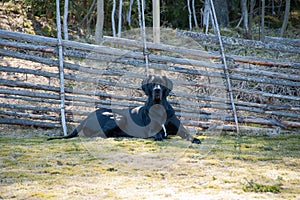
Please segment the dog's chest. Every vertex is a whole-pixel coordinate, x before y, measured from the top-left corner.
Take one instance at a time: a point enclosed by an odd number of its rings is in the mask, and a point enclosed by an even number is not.
[[[135,137],[146,138],[152,137],[156,134],[162,130],[162,124],[164,123],[157,114],[156,111],[151,110],[150,115],[148,111],[145,107],[138,107],[130,109],[126,111],[130,113],[122,116],[127,116],[125,120],[126,120],[126,123],[122,125],[118,124],[120,129],[127,133],[127,134],[131,135]]]

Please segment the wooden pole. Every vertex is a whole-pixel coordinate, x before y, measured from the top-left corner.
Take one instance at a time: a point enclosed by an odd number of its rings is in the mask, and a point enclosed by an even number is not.
[[[143,51],[145,62],[145,67],[146,75],[148,78],[149,72],[149,56],[147,50],[146,38],[145,21],[144,11],[145,1],[143,0],[137,0],[138,6],[139,18],[139,22],[141,33],[141,35],[143,43]]]
[[[236,127],[236,131],[239,135],[239,130],[238,119],[236,109],[234,102],[233,93],[231,86],[230,78],[227,65],[226,59],[223,46],[221,37],[217,21],[217,19],[214,7],[213,0],[210,0],[212,12],[215,23],[217,34],[218,35],[220,48],[222,60],[224,67],[224,72],[228,89],[231,105],[234,117],[234,119]]]
[[[65,115],[65,100],[64,81],[64,73],[63,58],[63,54],[62,37],[61,30],[60,11],[60,4],[59,0],[56,0],[56,12],[57,30],[57,34],[58,42],[57,47],[58,45],[59,56],[58,60],[59,64],[60,84],[60,89],[61,107],[61,122],[63,130],[63,134],[66,136],[67,135],[67,131]]]
[[[160,0],[153,0],[153,42],[156,43],[160,43]]]

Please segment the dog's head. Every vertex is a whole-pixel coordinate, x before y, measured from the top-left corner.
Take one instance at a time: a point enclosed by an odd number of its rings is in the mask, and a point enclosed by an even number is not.
[[[142,83],[142,88],[146,95],[156,104],[160,104],[169,94],[173,87],[173,84],[171,80],[164,76],[157,76],[149,75]]]

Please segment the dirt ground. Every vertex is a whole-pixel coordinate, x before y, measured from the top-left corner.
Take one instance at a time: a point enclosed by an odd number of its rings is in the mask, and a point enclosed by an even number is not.
[[[95,139],[79,137],[74,139],[54,141],[46,141],[47,135],[52,130],[46,130],[16,127],[14,128],[0,127],[1,158],[0,163],[0,199],[300,199],[300,133],[293,133],[271,137],[257,136],[238,136],[218,134],[209,134],[197,136],[204,142],[200,145],[192,145],[176,137],[171,138],[162,142],[155,142],[150,139],[131,139],[125,138]]]

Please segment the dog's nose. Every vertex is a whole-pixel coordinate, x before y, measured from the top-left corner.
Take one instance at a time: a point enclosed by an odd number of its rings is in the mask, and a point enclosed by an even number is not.
[[[160,85],[155,85],[154,90],[154,91],[158,93],[158,91],[159,93],[161,89]]]

